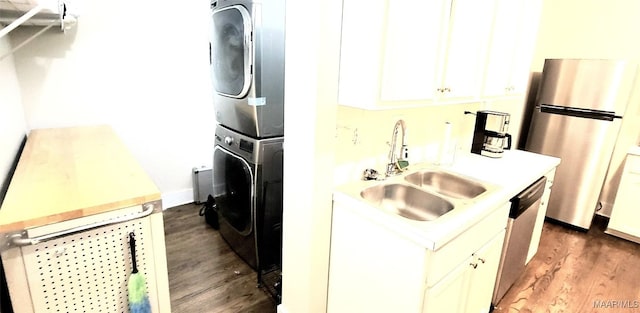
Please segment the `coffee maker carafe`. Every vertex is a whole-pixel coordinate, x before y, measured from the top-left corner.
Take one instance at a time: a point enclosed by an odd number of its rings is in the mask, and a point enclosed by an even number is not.
[[[471,151],[470,152],[493,158],[498,158],[502,157],[504,150],[511,148],[511,135],[507,133],[510,117],[508,113],[486,110],[476,112],[476,119],[472,144]]]

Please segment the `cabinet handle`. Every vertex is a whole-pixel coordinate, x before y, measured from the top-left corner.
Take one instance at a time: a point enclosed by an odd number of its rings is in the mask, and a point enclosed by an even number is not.
[[[478,258],[479,261],[484,264],[486,261],[484,258]]]
[[[478,264],[476,263],[472,263],[468,264],[471,265],[475,270],[477,268]]]
[[[451,92],[451,89],[448,87],[446,87],[442,90],[445,92]]]

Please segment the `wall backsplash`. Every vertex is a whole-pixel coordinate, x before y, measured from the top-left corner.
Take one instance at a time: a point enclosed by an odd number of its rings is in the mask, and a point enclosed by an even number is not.
[[[464,114],[465,110],[473,112],[486,108],[484,103],[467,103],[465,104],[430,106],[426,107],[375,111],[339,106],[337,111],[334,185],[340,185],[351,181],[360,179],[365,168],[373,168],[379,171],[384,171],[388,158],[393,128],[397,120],[401,119],[405,120],[407,132],[406,140],[409,150],[409,160],[410,164],[426,162],[432,163],[437,161],[438,153],[445,136],[445,122],[452,123],[452,139],[456,142],[458,151],[467,153],[470,149],[475,119],[474,115]],[[398,134],[398,143],[402,135]]]

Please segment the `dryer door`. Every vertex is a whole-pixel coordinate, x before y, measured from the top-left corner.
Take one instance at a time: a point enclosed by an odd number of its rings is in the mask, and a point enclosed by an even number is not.
[[[249,235],[252,230],[254,216],[255,198],[255,190],[253,173],[250,164],[245,160],[239,156],[217,145],[214,150],[213,167],[213,191],[218,211],[222,218],[236,230],[240,235]]]
[[[234,5],[213,11],[212,16],[211,51],[211,61],[212,65],[211,72],[213,82],[215,90],[218,94],[235,98],[241,98],[245,97],[251,85],[252,65],[252,27],[251,18],[248,11],[242,6],[238,5]]]

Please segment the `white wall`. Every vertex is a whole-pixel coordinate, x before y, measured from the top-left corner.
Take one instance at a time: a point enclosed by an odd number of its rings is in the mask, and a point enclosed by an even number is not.
[[[10,55],[0,61],[0,163],[0,185],[4,182],[13,163],[26,132],[26,126],[23,109],[21,105],[20,90],[16,74],[13,57]],[[3,55],[12,49],[6,36],[0,39],[0,55]]]
[[[532,70],[541,73],[545,58],[585,58],[624,59],[633,61],[640,65],[640,40],[636,39],[640,24],[640,1],[632,0],[544,0],[542,16]],[[600,214],[608,216],[614,201],[626,152],[630,146],[638,144],[640,132],[640,79],[636,79],[636,86],[627,110],[623,119],[622,127],[600,199],[603,204],[603,209]]]
[[[214,117],[210,87],[208,45],[209,1],[191,1],[143,0],[137,1],[115,0],[93,0],[80,2],[78,26],[65,34],[52,29],[15,53],[15,65],[20,85],[28,129],[96,124],[108,124],[112,126],[159,187],[166,207],[192,201],[191,167],[211,164],[213,143]],[[37,29],[22,27],[11,33],[12,45],[16,45]]]
[[[286,1],[286,24],[285,121],[285,153],[283,178],[284,184],[283,229],[283,300],[277,311],[292,313],[326,312],[330,234],[332,208],[334,141],[336,114],[341,7],[342,0],[323,1]]]
[[[342,106],[338,107],[336,145],[336,167],[334,173],[334,184],[339,185],[352,181],[361,179],[363,171],[367,168],[372,168],[383,173],[388,162],[388,157],[394,126],[397,120],[401,119],[405,121],[406,129],[406,141],[409,151],[409,163],[413,164],[425,162],[434,163],[438,161],[439,153],[445,138],[445,122],[452,123],[452,138],[457,147],[456,153],[466,153],[470,151],[475,123],[475,115],[465,114],[465,111],[475,112],[486,107],[484,103],[464,103],[453,105],[439,105],[405,109],[385,110],[366,110]],[[401,140],[399,134],[397,140]]]

